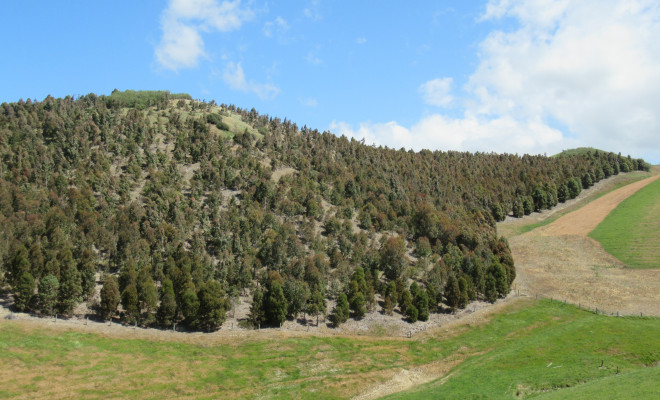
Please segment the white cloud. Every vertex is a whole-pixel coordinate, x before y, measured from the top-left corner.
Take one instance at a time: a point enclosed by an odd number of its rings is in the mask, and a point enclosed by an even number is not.
[[[419,88],[423,98],[426,103],[440,107],[446,106],[454,100],[450,93],[453,80],[452,78],[444,78],[442,79],[435,79],[422,84]]]
[[[167,9],[164,10],[160,20],[163,33],[161,41],[155,50],[155,55],[158,62],[163,68],[176,71],[182,68],[192,68],[196,66],[201,58],[206,55],[204,43],[200,32],[211,32],[215,31],[226,32],[240,28],[244,22],[251,19],[254,14],[250,9],[241,7],[241,0],[218,2],[214,0],[171,0]]]
[[[506,30],[492,31],[479,46],[479,64],[463,88],[462,98],[466,99],[463,117],[452,118],[441,115],[426,116],[413,126],[406,128],[394,122],[383,124],[363,123],[356,129],[338,122],[332,124],[341,133],[396,147],[428,148],[509,152],[552,153],[576,146],[591,146],[636,156],[655,157],[654,162],[660,162],[660,43],[660,3],[654,0],[491,0],[482,19],[506,23]],[[435,79],[420,86],[422,97],[428,104],[445,105],[450,102],[451,81]]]
[[[473,151],[508,153],[528,153],[537,154],[539,148],[556,145],[562,142],[562,133],[537,121],[529,121],[521,122],[509,117],[504,117],[487,120],[471,117],[460,119],[455,119],[436,114],[424,118],[410,128],[404,127],[393,121],[386,123],[363,123],[356,129],[346,123],[333,121],[329,128],[338,134],[360,140],[364,138],[367,144],[385,145],[392,148],[404,148],[418,151],[424,148],[431,149]]]
[[[653,139],[660,128],[660,46],[657,39],[660,35],[660,6],[654,1],[584,0],[580,1],[520,0],[490,1],[484,18],[512,17],[519,21],[521,27],[511,33],[493,32],[481,45],[481,63],[470,79],[468,88],[477,98],[477,107],[472,111],[485,115],[508,115],[521,120],[532,118],[556,121],[563,126],[583,144],[637,154],[645,154],[651,147],[660,152],[660,142]]]
[[[364,37],[358,37],[356,40],[356,44],[361,45],[367,43],[367,39]]]
[[[263,28],[264,35],[267,37],[272,37],[275,33],[282,41],[282,35],[286,33],[290,29],[289,25],[286,20],[279,16],[275,20],[266,22]]]
[[[244,92],[255,93],[260,99],[274,99],[280,92],[279,88],[270,84],[261,84],[246,80],[244,71],[240,63],[228,62],[224,70],[222,76],[223,81],[232,89]]]

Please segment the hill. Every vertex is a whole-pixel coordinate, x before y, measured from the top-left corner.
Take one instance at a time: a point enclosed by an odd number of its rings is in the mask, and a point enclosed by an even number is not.
[[[104,319],[120,317],[125,323],[166,327],[176,325],[206,331],[218,329],[239,294],[249,294],[253,301],[248,326],[277,325],[287,318],[295,319],[301,314],[324,315],[332,313],[335,325],[373,309],[413,321],[427,318],[428,313],[451,311],[477,299],[492,301],[507,294],[516,274],[508,243],[496,233],[495,222],[508,215],[523,216],[577,196],[583,188],[617,173],[649,168],[645,161],[599,151],[554,158],[540,156],[432,151],[416,152],[371,146],[287,121],[228,105],[195,101],[182,94],[128,91],[99,96],[4,103],[0,106],[0,252],[3,276],[16,309],[45,315],[87,312]],[[85,299],[88,309],[77,307]]]

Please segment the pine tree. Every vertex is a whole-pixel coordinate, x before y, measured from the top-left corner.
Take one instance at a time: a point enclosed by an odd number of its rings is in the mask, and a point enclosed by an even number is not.
[[[172,282],[169,278],[163,280],[161,287],[160,304],[157,313],[157,319],[159,324],[163,327],[170,327],[175,321],[177,307]]]
[[[60,266],[60,284],[58,300],[58,308],[60,313],[66,315],[70,315],[77,304],[81,301],[82,287],[81,277],[74,261],[70,250],[66,249],[61,255],[59,260]]]
[[[337,299],[337,302],[333,310],[332,317],[332,321],[335,326],[337,326],[345,322],[349,317],[350,311],[349,307],[348,300],[345,293],[340,293]]]
[[[136,322],[139,316],[139,304],[137,290],[135,284],[129,284],[124,290],[121,295],[121,301],[122,307],[124,311],[124,318],[127,323],[131,324]]]
[[[143,267],[140,271],[137,278],[137,287],[139,306],[140,311],[144,313],[143,319],[145,324],[153,323],[153,313],[156,311],[158,303],[158,294],[157,289],[152,278],[148,267]]]
[[[39,309],[43,315],[49,316],[54,314],[59,290],[59,281],[55,276],[48,274],[40,280],[38,288],[39,300]]]
[[[34,279],[29,271],[24,271],[18,278],[15,283],[14,288],[14,304],[18,311],[27,311],[29,303],[33,295],[34,295],[35,283]]]
[[[406,307],[406,310],[405,315],[408,319],[410,323],[414,323],[417,322],[418,318],[418,309],[412,304],[410,304],[410,305]]]
[[[82,254],[80,262],[78,266],[78,270],[80,271],[81,279],[82,296],[85,298],[90,298],[94,294],[94,290],[96,285],[95,274],[95,268],[93,254],[90,249],[85,249]]]
[[[220,283],[214,280],[210,280],[203,284],[198,291],[199,305],[199,309],[197,319],[199,328],[208,331],[212,331],[217,329],[221,326],[225,319],[225,315],[227,306],[227,299]]]
[[[407,309],[412,306],[412,297],[410,292],[408,289],[404,288],[401,293],[399,303],[399,308],[401,312],[403,315],[407,315]]]
[[[184,287],[181,296],[181,300],[179,304],[179,308],[181,312],[184,319],[184,323],[189,326],[194,326],[199,308],[199,301],[195,287],[191,280]]]
[[[30,272],[31,267],[28,256],[28,251],[22,243],[19,243],[15,250],[11,260],[9,264],[8,272],[9,272],[8,280],[11,285],[16,285],[25,272]]]
[[[494,276],[489,274],[486,279],[485,297],[488,302],[493,303],[497,300],[498,295],[497,290],[497,284],[495,279]]]
[[[252,303],[250,309],[249,319],[253,326],[258,327],[265,322],[265,317],[264,308],[265,304],[264,299],[264,295],[263,291],[261,287],[257,287],[253,294]]]
[[[99,308],[100,314],[103,319],[108,319],[112,317],[117,310],[117,307],[120,301],[120,293],[118,287],[117,279],[112,275],[107,274],[104,278],[103,285],[100,292],[100,303]]]
[[[467,281],[464,276],[460,275],[457,281],[459,289],[459,297],[458,308],[465,308],[467,305],[469,300],[469,296],[468,292],[469,286]]]
[[[363,294],[358,292],[350,301],[350,310],[353,311],[353,316],[357,319],[363,318],[366,313],[366,303]]]
[[[413,300],[413,304],[418,311],[418,319],[422,321],[427,321],[429,317],[429,302],[428,297],[426,291],[420,289],[415,293]]]
[[[454,275],[455,274],[450,274],[448,278],[447,283],[445,289],[445,296],[447,304],[454,311],[459,307],[461,294],[459,286],[458,281]]]
[[[266,296],[265,306],[265,316],[268,323],[276,326],[282,323],[286,320],[287,310],[287,300],[281,286],[278,282],[271,282],[269,289]]]

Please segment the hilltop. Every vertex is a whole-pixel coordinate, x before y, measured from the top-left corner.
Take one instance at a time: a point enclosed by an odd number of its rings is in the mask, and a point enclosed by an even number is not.
[[[3,277],[16,309],[43,315],[89,313],[102,319],[119,318],[125,323],[165,327],[177,324],[203,331],[218,329],[239,294],[252,298],[247,326],[276,326],[285,320],[330,315],[337,326],[350,317],[361,319],[370,309],[413,322],[434,313],[454,311],[477,299],[493,302],[507,294],[516,275],[508,242],[497,234],[496,223],[509,215],[518,217],[549,208],[577,196],[582,189],[615,174],[650,168],[643,160],[593,150],[558,157],[481,153],[398,150],[372,146],[235,106],[192,100],[189,95],[155,91],[145,92],[115,92],[108,96],[93,95],[1,104],[0,109],[0,250]]]

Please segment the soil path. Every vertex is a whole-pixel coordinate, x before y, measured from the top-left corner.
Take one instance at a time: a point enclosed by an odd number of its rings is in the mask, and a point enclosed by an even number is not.
[[[599,243],[587,236],[619,203],[660,176],[656,175],[623,187],[595,200],[581,208],[565,215],[548,225],[509,239],[517,271],[517,277],[514,283],[514,289],[531,296],[538,295],[566,301],[610,314],[639,315],[639,314],[660,316],[660,269],[643,270],[629,269],[620,261],[605,251]]]
[[[660,175],[657,175],[628,185],[607,194],[593,201],[587,205],[569,214],[563,216],[547,226],[540,229],[543,234],[551,236],[568,235],[574,235],[587,236],[601,222],[624,200],[648,184],[660,178]]]

